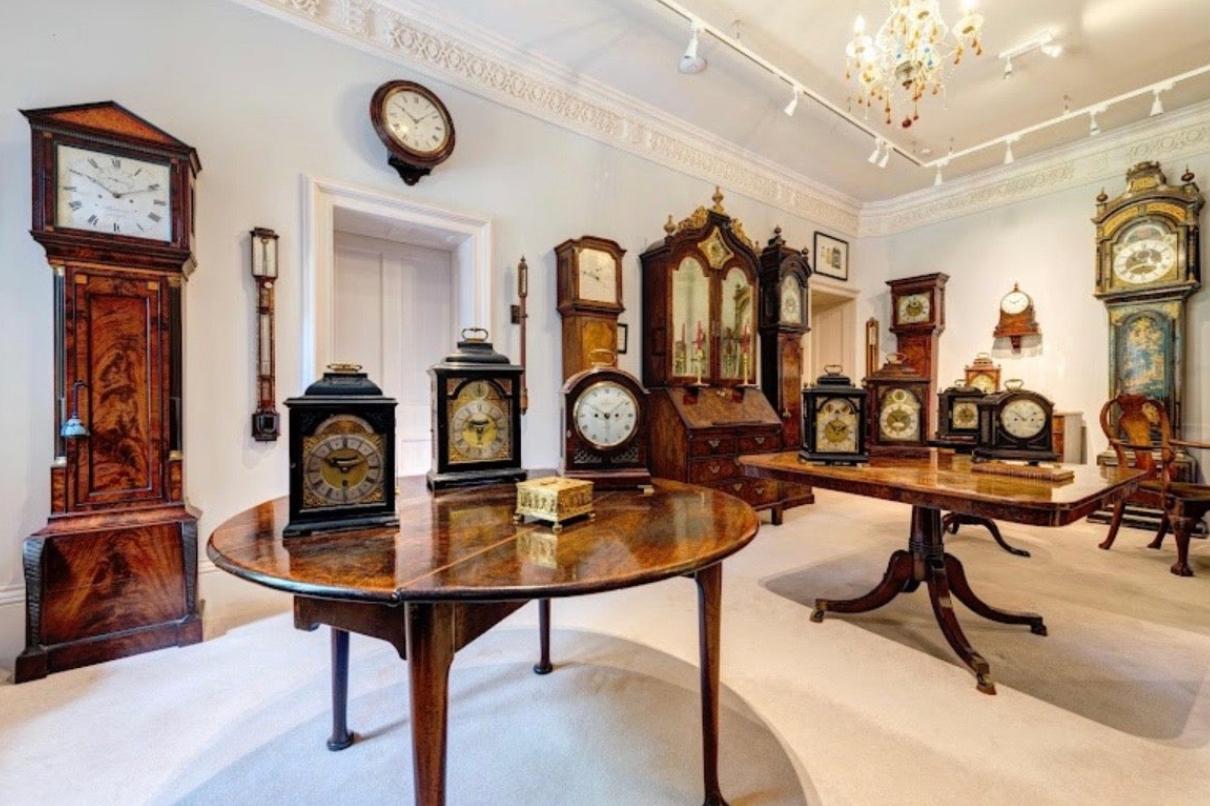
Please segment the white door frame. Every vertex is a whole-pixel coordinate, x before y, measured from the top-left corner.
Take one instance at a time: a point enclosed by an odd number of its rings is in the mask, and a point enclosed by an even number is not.
[[[303,175],[302,180],[303,211],[301,255],[303,304],[302,329],[301,388],[318,378],[333,356],[335,279],[334,213],[338,207],[409,225],[420,226],[455,237],[459,243],[453,248],[455,309],[456,328],[480,326],[494,332],[492,298],[492,224],[490,218],[482,214],[450,209],[355,185]]]

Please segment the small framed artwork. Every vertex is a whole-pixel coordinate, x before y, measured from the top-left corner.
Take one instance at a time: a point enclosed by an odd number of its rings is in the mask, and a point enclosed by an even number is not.
[[[847,242],[821,232],[815,232],[814,237],[814,252],[816,259],[815,272],[821,275],[844,281],[849,280],[849,246]]]
[[[616,354],[621,355],[628,353],[629,329],[628,323],[617,323],[617,337]]]

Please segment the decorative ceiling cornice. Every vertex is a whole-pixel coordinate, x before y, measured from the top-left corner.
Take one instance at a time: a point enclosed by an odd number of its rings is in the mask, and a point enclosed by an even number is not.
[[[788,169],[763,157],[696,128],[594,80],[576,74],[548,60],[521,51],[493,34],[450,23],[436,9],[416,7],[409,16],[378,0],[235,0],[243,5],[266,12],[404,64],[424,74],[686,174],[708,181],[847,235],[857,234],[859,201]],[[404,0],[392,0],[395,6],[404,7]]]
[[[1098,181],[1122,183],[1126,169],[1142,160],[1171,161],[1210,151],[1210,101],[1165,114],[1158,120],[1152,118],[1026,158],[1021,158],[1011,165],[984,171],[882,202],[867,203],[861,208],[859,232],[861,236],[882,236],[901,232]],[[1167,166],[1170,174],[1178,166]]]

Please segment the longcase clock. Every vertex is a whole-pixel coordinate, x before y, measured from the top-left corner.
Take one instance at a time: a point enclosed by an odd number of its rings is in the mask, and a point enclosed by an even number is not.
[[[924,400],[925,433],[932,434],[935,430],[933,399],[938,389],[937,375],[938,369],[939,338],[946,325],[944,292],[948,276],[942,272],[887,281],[891,290],[892,322],[890,329],[897,337],[897,353],[903,357],[903,362],[929,381]]]
[[[778,226],[760,256],[760,344],[761,388],[782,420],[783,446],[788,449],[802,445],[803,336],[809,329],[806,299],[808,279],[812,272],[805,250],[795,250],[786,246]]]
[[[16,681],[157,648],[201,641],[202,633],[197,597],[197,514],[184,501],[182,425],[182,283],[193,267],[193,186],[200,165],[194,149],[112,101],[22,112],[31,124],[33,189],[32,235],[44,248],[54,276],[55,390],[55,458],[51,468],[51,513],[47,526],[24,542],[24,568],[27,591],[27,642],[16,666]],[[76,390],[68,418],[68,390]]]
[[[557,309],[562,319],[562,350],[564,380],[594,366],[593,355],[603,349],[616,357],[618,338],[618,318],[624,310],[622,302],[622,260],[625,250],[613,240],[587,235],[580,238],[566,240],[554,248],[557,258]]]

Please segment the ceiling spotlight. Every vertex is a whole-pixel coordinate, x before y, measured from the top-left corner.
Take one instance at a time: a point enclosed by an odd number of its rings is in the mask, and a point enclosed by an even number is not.
[[[882,138],[876,138],[875,141],[874,151],[868,156],[867,161],[871,164],[876,164],[879,159],[882,148]]]
[[[890,158],[892,150],[889,142],[884,142],[883,147],[883,153],[881,158],[877,163],[879,168],[886,168]]]
[[[1153,117],[1161,115],[1164,113],[1164,109],[1161,98],[1162,88],[1157,87],[1153,91],[1154,96],[1152,105],[1150,111],[1150,116]]]
[[[705,58],[698,55],[699,37],[702,28],[699,22],[693,21],[691,25],[691,37],[687,47],[679,62],[678,67],[679,72],[690,75],[702,72],[708,66]]]
[[[784,113],[788,116],[793,116],[798,104],[800,89],[796,85],[792,87],[792,95],[791,99],[783,109]]]
[[[942,167],[938,164],[933,182],[933,186],[936,187],[941,186],[943,182]]]
[[[1095,136],[1100,134],[1101,130],[1097,120],[1097,116],[1098,110],[1090,110],[1090,123],[1089,132],[1090,136]]]
[[[1006,149],[1003,162],[1005,166],[1013,163],[1015,158],[1012,149],[1012,139],[1005,140]]]
[[[1050,58],[1055,59],[1059,58],[1063,52],[1063,46],[1056,43],[1046,44],[1041,46],[1041,51]]]
[[[1050,31],[1044,31],[999,53],[998,58],[1005,60],[1004,78],[1012,77],[1014,70],[1013,60],[1021,58],[1032,52],[1039,50],[1047,56],[1055,60],[1064,53],[1063,46],[1054,41],[1054,34]]]
[[[1012,77],[1014,71],[1012,59],[1011,57],[1006,57],[1005,61],[1005,65],[1003,74],[1003,78],[1008,79]]]

